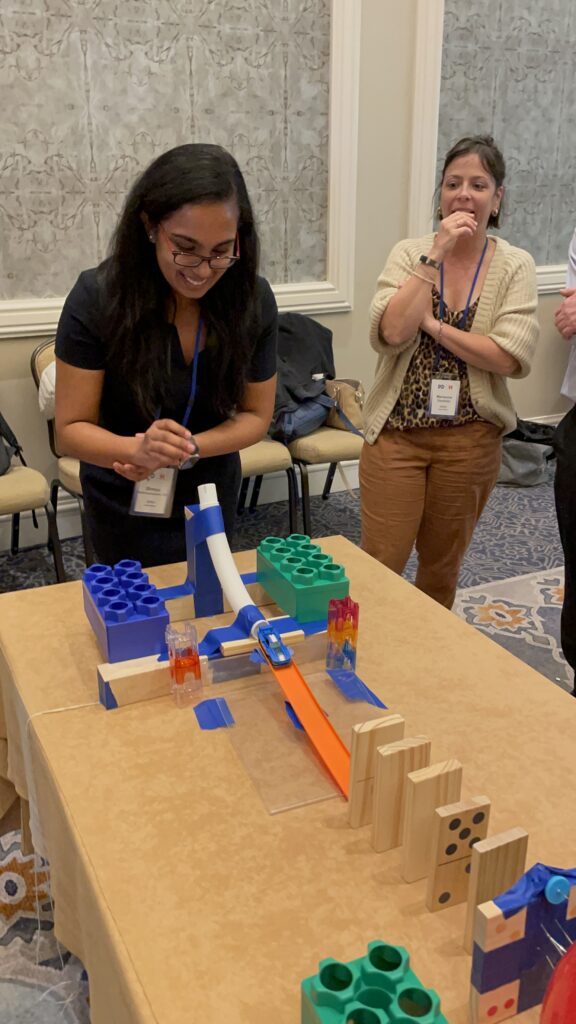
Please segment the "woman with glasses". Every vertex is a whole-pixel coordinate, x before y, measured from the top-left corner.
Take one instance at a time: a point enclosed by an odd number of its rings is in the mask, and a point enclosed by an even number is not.
[[[375,380],[365,405],[365,441],[360,462],[362,510],[362,548],[395,571],[401,574],[415,544],[418,555],[417,587],[446,607],[453,606],[460,566],[476,524],[499,473],[502,435],[516,427],[516,417],[505,379],[528,375],[538,335],[536,274],[532,256],[488,232],[499,225],[504,190],[505,164],[501,153],[490,136],[463,137],[446,155],[439,187],[438,231],[421,238],[404,240],[395,246],[380,277],[371,308],[370,342],[379,355]]]
[[[56,429],[61,452],[79,458],[86,517],[97,558],[109,565],[123,558],[134,558],[149,566],[185,559],[183,506],[196,502],[198,483],[215,482],[227,533],[231,535],[240,480],[239,451],[264,437],[272,417],[275,393],[277,308],[270,285],[258,275],[258,239],[244,179],[233,157],[217,145],[193,144],[177,147],[157,158],[133,185],[112,239],[109,258],[98,267],[81,273],[64,306],[57,332]]]

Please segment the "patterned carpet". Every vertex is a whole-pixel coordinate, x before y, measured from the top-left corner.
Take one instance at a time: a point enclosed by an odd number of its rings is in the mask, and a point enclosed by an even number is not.
[[[563,558],[556,525],[552,481],[534,488],[496,487],[479,524],[462,569],[455,613],[566,690],[571,688],[570,674],[559,649],[559,624],[563,582]],[[9,832],[0,839],[0,1024],[89,1024],[88,982],[80,962],[55,942],[46,868],[20,853],[19,832]],[[327,500],[312,498],[313,537],[343,534],[357,544],[360,537],[359,504],[351,494],[336,493]],[[0,592],[54,583],[53,565],[46,548],[34,548],[21,552],[16,558],[0,554]],[[235,550],[252,549],[267,534],[286,535],[289,527],[285,503],[275,503],[239,516]],[[70,579],[80,578],[84,565],[81,540],[64,541],[63,547],[66,569]],[[404,574],[413,581],[416,563],[413,556]]]
[[[20,833],[12,830],[0,838],[0,1024],[89,1024],[88,983],[82,963],[57,944],[55,937],[49,888],[49,878],[47,868],[33,856],[23,856],[20,849]]]

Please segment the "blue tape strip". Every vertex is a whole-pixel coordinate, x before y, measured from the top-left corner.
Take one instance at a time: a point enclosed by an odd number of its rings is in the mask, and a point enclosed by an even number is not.
[[[165,601],[194,594],[194,588],[190,580],[187,579],[184,583],[170,587],[161,588],[157,589],[157,593],[160,598]]]
[[[241,578],[242,582],[246,585],[253,584],[258,582],[258,572],[250,572],[248,573],[241,574]]]
[[[250,635],[252,628],[257,622],[261,622],[265,617],[263,613],[254,604],[249,604],[240,609],[236,618],[235,623],[238,627],[244,631],[246,636]]]
[[[549,880],[554,876],[561,876],[569,880],[572,885],[576,884],[576,869],[566,869],[551,867],[538,862],[520,878],[518,882],[504,893],[493,899],[506,918],[517,912],[537,896],[543,893]]]
[[[299,623],[296,619],[296,628],[299,628],[303,630],[305,636],[313,635],[327,630],[327,619],[304,623]]]
[[[266,619],[264,615],[256,606],[250,605],[242,608],[233,623],[228,626],[218,627],[208,631],[199,645],[199,653],[211,658],[220,654],[220,646],[222,642],[249,638],[252,626],[255,622]],[[290,617],[285,617],[275,621],[274,626],[280,634],[302,628],[297,621]],[[258,641],[254,640],[255,647]]]
[[[192,519],[188,521],[188,538],[194,546],[198,545],[210,536],[225,532],[221,506],[215,506],[201,510],[198,505],[188,506],[194,514]]]
[[[291,704],[287,701],[285,701],[285,709],[288,716],[297,730],[304,731],[304,729]]]
[[[341,669],[327,669],[327,674],[333,681],[342,694],[350,701],[364,701],[380,708],[386,709],[387,707],[352,670]]]
[[[198,723],[203,730],[211,730],[234,725],[234,719],[225,699],[220,697],[208,699],[201,702],[194,707],[194,710]]]

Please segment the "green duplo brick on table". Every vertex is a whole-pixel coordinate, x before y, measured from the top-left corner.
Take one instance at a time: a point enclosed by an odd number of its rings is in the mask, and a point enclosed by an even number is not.
[[[326,619],[330,599],[347,597],[349,590],[349,582],[342,565],[338,564],[306,535],[293,534],[286,538],[266,537],[257,548],[257,568],[258,580],[269,595],[285,613],[303,623]]]
[[[434,990],[425,988],[410,968],[409,955],[405,948],[375,941],[368,944],[367,955],[346,963],[330,959],[320,961],[318,973],[301,982],[301,1024],[414,1024],[449,1024],[441,1011],[440,998]]]

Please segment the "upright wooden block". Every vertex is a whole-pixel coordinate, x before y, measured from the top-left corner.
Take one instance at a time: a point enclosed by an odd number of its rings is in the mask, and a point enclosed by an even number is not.
[[[490,800],[484,796],[479,796],[472,799],[437,808],[434,813],[434,830],[432,844],[432,852],[426,902],[428,909],[434,911],[462,902],[466,899],[471,865],[471,851],[475,844],[486,837],[488,827],[490,808]]]
[[[516,914],[506,917],[494,901],[490,900],[475,908],[473,934],[473,940],[482,952],[487,953],[519,941],[526,937],[527,906],[522,907]]]
[[[523,828],[515,828],[478,842],[472,849],[469,894],[464,939],[464,948],[468,953],[472,953],[475,914],[477,906],[504,892],[517,882],[525,870],[528,839],[528,834]]]
[[[406,781],[408,773],[427,766],[430,762],[431,742],[426,736],[418,736],[403,740],[377,748],[371,844],[378,853],[398,846],[401,842],[403,827]]]
[[[353,829],[369,824],[372,820],[376,751],[379,746],[401,740],[404,735],[405,721],[400,714],[390,714],[383,717],[355,725],[352,730],[348,822]]]
[[[430,867],[434,821],[434,812],[436,808],[459,800],[461,794],[462,776],[462,765],[457,759],[451,759],[411,773],[407,776],[403,842],[402,876],[406,882],[413,882],[428,875]]]
[[[520,985],[519,979],[491,991],[481,994],[472,985],[470,990],[469,1019],[470,1024],[495,1024],[516,1015],[518,1008]]]

